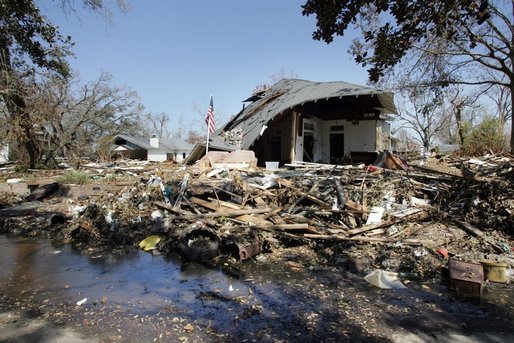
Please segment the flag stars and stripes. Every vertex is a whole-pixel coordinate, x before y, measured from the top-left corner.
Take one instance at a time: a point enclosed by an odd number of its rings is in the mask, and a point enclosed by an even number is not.
[[[205,120],[206,124],[207,124],[209,133],[214,133],[216,129],[215,120],[215,116],[213,106],[213,100],[212,95],[210,99],[210,104],[208,108],[207,113]]]

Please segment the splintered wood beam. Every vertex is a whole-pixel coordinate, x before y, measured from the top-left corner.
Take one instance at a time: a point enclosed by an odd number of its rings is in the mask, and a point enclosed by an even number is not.
[[[188,211],[178,208],[173,207],[163,202],[154,202],[155,205],[160,208],[167,210],[171,212],[182,216],[187,215],[196,215]],[[205,219],[202,221],[211,226],[215,226],[217,223],[213,220]],[[188,198],[183,198],[186,199]]]
[[[229,209],[226,211],[218,211],[209,213],[199,214],[186,214],[174,216],[169,217],[169,219],[174,220],[186,220],[207,218],[226,217],[235,217],[247,214],[257,214],[266,213],[274,210],[270,208],[264,208],[262,209],[235,210],[233,211]],[[160,207],[168,209],[164,203],[164,207],[162,203]]]

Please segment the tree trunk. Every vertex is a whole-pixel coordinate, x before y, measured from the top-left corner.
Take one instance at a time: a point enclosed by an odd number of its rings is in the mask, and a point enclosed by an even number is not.
[[[26,111],[26,103],[24,97],[19,94],[8,94],[3,97],[7,107],[13,125],[18,125],[19,133],[20,135],[17,140],[18,144],[18,152],[20,161],[31,168],[35,168],[37,160],[39,156],[38,150],[39,151],[35,133],[34,132],[33,123],[29,115]]]
[[[9,91],[11,79],[8,78],[17,78],[16,74],[11,66],[10,53],[6,40],[2,36],[0,39],[0,70],[1,74],[0,81],[0,89],[5,89],[1,97],[7,109],[12,125],[18,125],[19,130],[17,133],[21,136],[13,137],[9,137],[11,142],[18,144],[18,151],[19,157],[25,157],[24,161],[30,168],[34,168],[38,157],[38,147],[33,127],[33,122],[26,110],[26,102],[24,96],[17,91]]]
[[[454,110],[455,116],[455,118],[457,126],[458,135],[459,139],[459,142],[462,146],[464,143],[464,130],[462,122],[462,111],[460,107],[458,107]]]
[[[511,154],[514,154],[514,82],[511,82],[510,86],[511,104],[511,129],[510,146],[510,150]]]

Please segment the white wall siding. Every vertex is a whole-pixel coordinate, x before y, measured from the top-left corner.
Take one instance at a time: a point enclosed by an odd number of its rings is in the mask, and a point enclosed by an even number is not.
[[[354,124],[350,121],[346,121],[345,125],[344,134],[344,141],[345,155],[349,154],[350,151],[360,152],[365,151],[370,152],[376,150],[376,120],[361,120],[356,124]]]
[[[356,121],[355,124],[351,121],[343,120],[331,120],[323,121],[316,118],[307,120],[314,124],[315,128],[315,132],[314,136],[315,142],[314,155],[315,161],[321,161],[325,163],[330,163],[330,135],[332,126],[344,126],[344,154],[347,155],[352,151],[357,152],[372,152],[383,149],[382,145],[386,145],[385,137],[389,137],[389,124],[381,121],[371,120],[364,120]],[[302,160],[303,156],[303,136],[297,136],[296,143],[296,156],[297,160]],[[376,141],[380,138],[380,142]],[[377,135],[377,129],[379,132]]]
[[[179,150],[175,152],[171,153],[170,154],[167,150],[159,149],[152,149],[148,150],[148,160],[150,161],[161,162],[168,160],[173,159],[177,162],[181,163],[189,154],[189,151],[183,150]],[[185,153],[185,157],[184,159],[184,155]]]
[[[185,160],[188,156],[188,151],[177,151],[175,157],[175,161],[180,163]],[[185,159],[184,157],[185,155]]]
[[[162,162],[167,160],[167,152],[166,150],[156,149],[149,149],[148,152],[148,161]]]

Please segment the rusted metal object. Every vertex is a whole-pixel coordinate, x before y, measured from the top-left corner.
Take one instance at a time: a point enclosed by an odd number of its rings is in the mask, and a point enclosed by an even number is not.
[[[238,247],[240,261],[244,261],[253,257],[262,252],[262,244],[260,241],[256,240],[257,241],[254,241],[250,244],[244,244],[240,243],[235,245]]]
[[[462,296],[479,297],[482,292],[482,285],[484,278],[484,274],[482,265],[473,263],[469,263],[452,259],[449,260],[449,267],[450,289]]]

